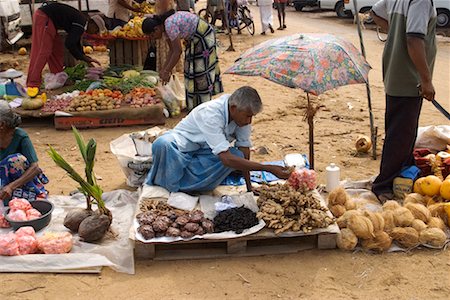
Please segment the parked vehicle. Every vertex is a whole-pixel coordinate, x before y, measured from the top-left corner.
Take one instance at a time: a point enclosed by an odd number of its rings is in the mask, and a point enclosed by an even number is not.
[[[32,19],[31,15],[32,9],[32,0],[20,0],[20,13],[22,20],[22,24],[23,30],[31,32]],[[106,15],[109,5],[108,0],[81,0],[81,11],[98,11]],[[62,3],[67,4],[75,8],[79,9],[78,0],[63,0]],[[42,3],[49,0],[35,0],[34,9],[35,11],[42,6]]]
[[[23,35],[20,27],[21,21],[20,9],[19,4],[19,0],[0,0],[0,51],[3,47],[3,46],[15,44]]]
[[[331,10],[335,11],[338,17],[343,18],[351,17],[351,11],[345,9],[344,0],[320,0],[319,3],[321,9],[326,10]]]
[[[312,7],[320,5],[318,0],[293,0],[292,2],[294,7],[296,11],[303,11],[301,10],[305,7]]]
[[[436,8],[437,12],[437,27],[450,27],[450,0],[434,0],[433,2]],[[371,8],[378,0],[357,0],[358,7],[359,13],[364,13],[370,10]],[[353,0],[344,0],[345,5],[345,9],[350,10],[355,15]]]

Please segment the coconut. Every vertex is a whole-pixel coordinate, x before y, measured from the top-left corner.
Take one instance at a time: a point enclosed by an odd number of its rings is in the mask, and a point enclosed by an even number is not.
[[[370,219],[373,225],[374,229],[375,232],[379,231],[383,231],[384,229],[385,222],[383,217],[380,213],[376,213],[368,211],[365,211],[364,215]]]
[[[422,220],[416,219],[412,222],[412,225],[411,226],[415,229],[420,233],[420,232],[428,227]]]
[[[445,231],[446,227],[446,226],[443,220],[437,217],[431,217],[428,223],[428,227],[431,228],[438,228],[444,231]]]
[[[345,190],[342,186],[340,186],[331,191],[328,197],[328,202],[329,206],[332,206],[337,204],[344,205],[349,198]]]
[[[111,223],[109,217],[105,215],[95,214],[83,220],[80,225],[78,233],[80,237],[83,241],[90,242],[96,241],[102,238],[106,233]]]
[[[345,201],[345,206],[346,210],[355,210],[356,208],[356,204],[354,200],[352,199],[347,199],[346,203]]]
[[[358,238],[367,239],[374,237],[374,232],[373,225],[369,218],[362,216],[354,215],[349,218],[347,225],[348,228],[351,229]]]
[[[349,210],[351,211],[346,211],[343,215],[336,220],[337,225],[338,223],[339,228],[345,228],[347,227],[347,223],[350,217],[354,215],[359,215],[363,214],[359,211],[357,210]]]
[[[394,227],[390,233],[390,236],[401,246],[405,248],[412,248],[418,245],[419,243],[419,233],[414,228],[410,227]]]
[[[76,208],[71,210],[67,213],[67,214],[64,219],[64,226],[73,232],[78,232],[79,227],[82,221],[88,217],[93,215],[95,213],[91,210],[89,210],[80,208]]]
[[[373,250],[371,251],[381,252],[386,251],[391,247],[392,241],[390,237],[386,232],[382,231],[379,231],[374,234],[374,237],[370,239],[366,239],[361,242],[362,246],[366,251]]]
[[[356,246],[358,242],[358,238],[356,236],[351,230],[347,228],[343,228],[337,235],[336,240],[337,247],[340,249],[347,250],[353,250]]]
[[[413,213],[412,215],[411,211],[406,208],[402,207],[401,207],[394,210],[394,218],[396,226],[404,227],[409,226],[411,225],[413,220],[415,219]]]
[[[384,220],[384,230],[387,232],[391,231],[395,226],[394,210],[386,210],[385,212],[384,210],[381,214]]]
[[[408,203],[417,203],[425,205],[426,204],[426,200],[425,197],[418,193],[409,193],[405,198],[403,204],[404,205]]]
[[[424,222],[428,222],[431,216],[430,212],[424,205],[416,203],[408,203],[403,207],[405,207],[410,210],[414,217],[423,221]]]
[[[390,200],[386,201],[383,205],[383,210],[394,210],[401,207],[401,206],[397,201],[393,200]]]
[[[450,225],[450,220],[448,220],[448,218],[447,214],[445,210],[445,206],[442,204],[440,203],[436,203],[438,204],[435,204],[428,206],[428,208],[432,217],[437,217],[441,218],[444,222]]]
[[[420,233],[419,239],[420,243],[430,245],[434,247],[439,247],[439,248],[443,247],[445,243],[447,238],[446,235],[443,230],[442,230],[438,228],[427,228]]]
[[[343,215],[346,211],[345,206],[337,204],[330,207],[330,210],[335,217],[339,217]]]

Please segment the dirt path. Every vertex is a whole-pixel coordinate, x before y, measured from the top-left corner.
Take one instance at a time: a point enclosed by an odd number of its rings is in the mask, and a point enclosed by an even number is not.
[[[0,284],[0,298],[17,299],[53,299],[57,298],[74,299],[132,298],[137,299],[321,299],[419,299],[423,298],[446,299],[450,292],[450,256],[448,251],[415,251],[411,253],[372,255],[361,253],[347,253],[334,251],[305,251],[298,254],[234,259],[169,262],[136,261],[136,276],[122,275],[106,268],[101,275],[2,274]],[[338,89],[319,96],[318,101],[325,106],[316,115],[316,169],[321,175],[322,183],[324,167],[333,161],[342,167],[342,178],[365,179],[377,174],[380,161],[366,156],[355,156],[353,143],[359,134],[369,134],[369,125],[365,87],[361,84]],[[255,160],[268,161],[282,158],[284,154],[297,152],[308,153],[307,126],[303,119],[306,100],[303,91],[284,88],[264,79],[224,75],[225,92],[231,92],[237,87],[248,84],[258,89],[262,96],[265,110],[254,119],[253,139],[255,146],[266,146],[269,150],[269,155],[254,155]],[[222,52],[221,65],[223,71],[237,58],[240,52],[271,37],[303,32],[329,32],[343,36],[359,47],[359,41],[352,20],[338,20],[333,13],[299,13],[288,7],[287,16],[287,30],[263,37],[259,35],[260,27],[258,8],[252,6],[257,32],[253,38],[246,33],[240,36],[233,35],[236,52]],[[66,194],[75,189],[75,185],[52,163],[46,154],[47,145],[51,144],[71,161],[81,164],[71,132],[56,132],[50,122],[40,123],[32,122],[25,125],[37,149],[41,165],[51,177],[49,188],[52,194]],[[144,127],[131,127],[83,131],[84,136],[96,138],[99,146],[96,170],[103,179],[101,183],[107,191],[126,187],[118,165],[109,150],[109,142],[118,136]],[[377,39],[374,31],[367,29],[364,33],[368,59],[373,68],[370,74],[374,117],[380,132],[378,150],[381,154],[383,131],[384,94],[381,76],[381,57],[383,46]],[[450,109],[449,71],[450,45],[448,41],[440,39],[435,75],[436,96],[446,108]],[[420,121],[422,125],[449,124],[429,103],[425,103]],[[228,47],[228,38],[221,34],[220,39],[223,50]],[[167,125],[172,128],[178,120],[170,119]]]

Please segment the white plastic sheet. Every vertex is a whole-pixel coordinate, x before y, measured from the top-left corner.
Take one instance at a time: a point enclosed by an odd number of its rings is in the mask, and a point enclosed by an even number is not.
[[[441,125],[437,126],[433,126],[421,127],[418,130],[418,134],[415,146],[417,148],[428,148],[435,151],[440,151],[445,150],[447,145],[450,145],[450,125]]]
[[[134,274],[134,248],[133,241],[129,239],[129,230],[132,225],[138,199],[137,193],[123,190],[109,192],[104,194],[104,199],[113,216],[113,222],[111,226],[112,233],[108,233],[99,243],[88,243],[80,241],[78,235],[74,233],[74,244],[71,252],[67,254],[56,255],[40,254],[36,254],[10,257],[0,256],[0,272],[91,272],[99,269],[103,266],[107,266],[119,272]],[[64,196],[54,196],[49,199],[55,206],[52,216],[52,220],[49,226],[38,232],[38,237],[47,231],[59,232],[68,230],[63,225],[63,221],[65,216],[68,211],[76,207],[85,207],[85,199],[80,193],[72,197]],[[9,232],[11,229],[1,229],[0,234]]]

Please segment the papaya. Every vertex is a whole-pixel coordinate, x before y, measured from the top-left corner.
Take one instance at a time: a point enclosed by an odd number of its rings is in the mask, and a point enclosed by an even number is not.
[[[27,87],[27,95],[32,98],[36,97],[37,96],[39,92],[39,88],[37,87]]]
[[[43,101],[39,98],[34,98],[36,99],[24,99],[21,106],[25,110],[35,110],[39,109],[44,105]]]

